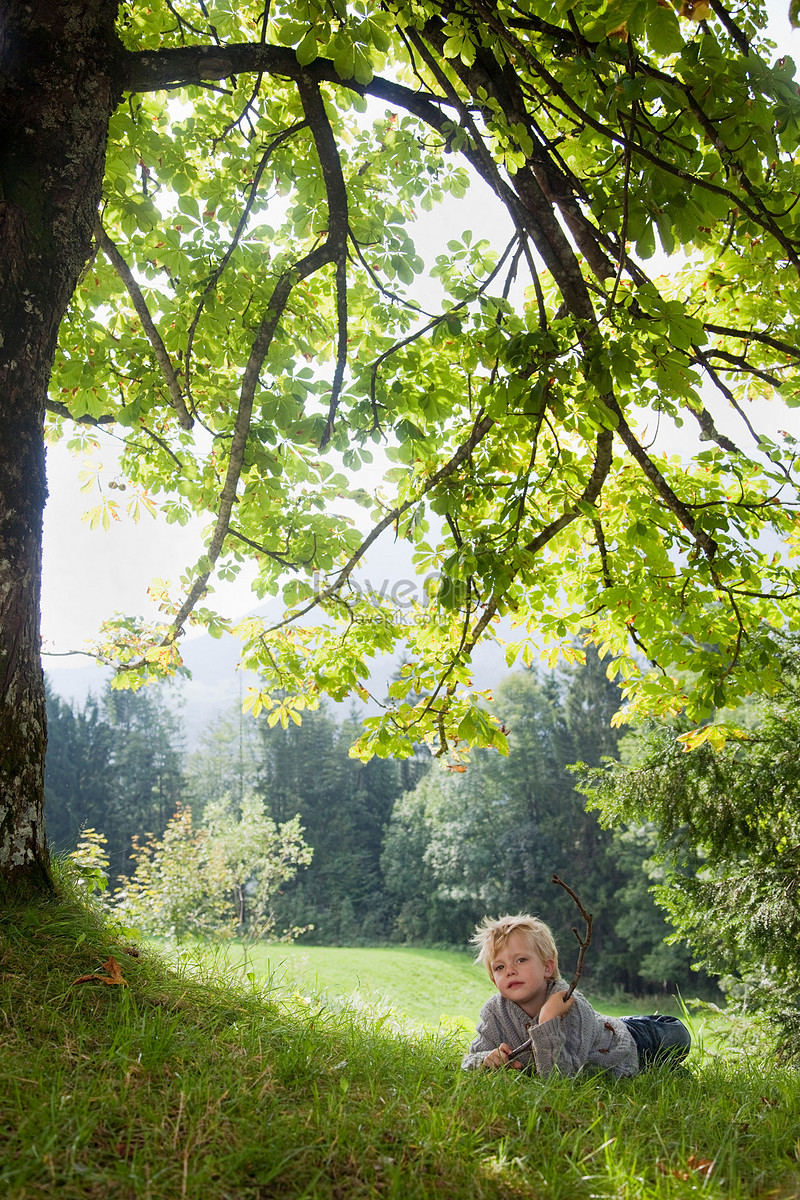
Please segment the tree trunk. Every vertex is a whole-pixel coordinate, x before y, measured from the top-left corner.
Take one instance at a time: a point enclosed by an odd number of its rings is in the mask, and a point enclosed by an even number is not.
[[[0,880],[41,887],[50,885],[44,822],[45,695],[40,654],[40,598],[42,519],[46,495],[43,426],[46,396],[59,327],[88,256],[101,192],[109,115],[117,102],[116,72],[119,50],[114,25],[118,0],[48,0],[33,6],[22,0],[5,0],[0,38],[0,415]]]

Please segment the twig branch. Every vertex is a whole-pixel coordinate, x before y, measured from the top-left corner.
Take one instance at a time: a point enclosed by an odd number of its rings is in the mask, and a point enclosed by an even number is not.
[[[575,926],[571,928],[578,941],[580,949],[575,972],[567,990],[563,995],[564,1003],[570,998],[581,976],[586,952],[591,942],[593,919],[592,913],[588,913],[577,895],[557,874],[552,874],[552,882],[563,888],[575,902],[586,925],[586,935],[583,939]]]
[[[587,926],[585,938],[582,939],[577,929],[573,926],[572,930],[580,944],[580,950],[575,973],[566,992],[560,993],[565,1004],[569,1000],[581,976],[585,954],[591,942],[593,917],[586,910],[576,893],[568,885],[563,882],[557,874],[552,874],[552,881],[563,888],[574,900]],[[531,1049],[533,1041],[531,1036],[523,1043],[514,1049],[507,1055],[506,1062],[512,1062],[521,1054]]]
[[[188,331],[184,370],[187,396],[193,411],[194,407],[191,386],[191,368],[194,337],[209,295],[214,289],[227,266],[243,235],[255,203],[263,174],[275,149],[286,140],[300,130],[307,127],[307,119],[288,127],[275,136],[266,148],[255,171],[244,206],[232,238],[223,256],[207,281],[200,297]]]

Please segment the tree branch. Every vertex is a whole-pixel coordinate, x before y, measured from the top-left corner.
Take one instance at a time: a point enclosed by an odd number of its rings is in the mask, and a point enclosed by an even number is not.
[[[301,75],[298,85],[305,113],[314,138],[329,198],[333,197],[330,207],[328,235],[325,242],[311,251],[283,272],[276,282],[268,301],[243,374],[226,475],[220,495],[216,521],[208,547],[196,567],[198,575],[160,644],[164,646],[172,645],[182,633],[184,623],[204,593],[228,535],[249,433],[255,396],[262,367],[293,288],[301,281],[343,255],[347,244],[347,222],[346,193],[339,160],[329,123],[318,88]],[[339,203],[344,193],[344,207]]]
[[[697,528],[694,519],[688,509],[675,493],[630,429],[619,406],[613,397],[604,397],[605,402],[618,419],[618,433],[625,446],[636,461],[670,511],[675,514],[711,562],[717,553],[717,543],[704,531]]]
[[[580,949],[575,973],[563,998],[565,1002],[570,998],[581,976],[586,952],[591,942],[592,934],[593,918],[592,914],[587,912],[577,894],[556,874],[552,874],[552,882],[563,888],[575,902],[586,925],[586,936],[582,939],[576,927],[571,928],[578,941]]]
[[[86,414],[76,418],[64,403],[47,398],[45,404],[46,410],[54,415],[68,419],[78,424],[84,424],[96,427],[102,427],[116,423],[117,419],[115,415],[104,415],[96,418]]]
[[[255,172],[243,210],[228,248],[207,282],[198,302],[197,307],[188,331],[185,360],[185,376],[187,396],[194,411],[191,388],[191,364],[194,336],[208,297],[223,273],[241,238],[250,216],[255,201],[262,176],[272,154],[277,147],[295,133],[307,126],[307,121],[301,121],[280,132],[269,144],[265,150]]]
[[[127,289],[162,372],[172,404],[182,428],[189,431],[193,425],[193,420],[186,406],[182,390],[168,353],[158,330],[152,318],[139,285],[123,256],[98,219],[95,236],[98,243]]]

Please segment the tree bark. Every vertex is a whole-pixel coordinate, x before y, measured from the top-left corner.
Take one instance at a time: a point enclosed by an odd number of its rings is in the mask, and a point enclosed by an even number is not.
[[[5,0],[0,33],[0,416],[0,880],[39,887],[50,885],[44,822],[45,693],[40,655],[40,587],[43,508],[47,497],[44,445],[44,409],[59,327],[89,254],[102,185],[109,117],[118,99],[119,45],[114,28],[118,0],[47,0],[35,6],[20,0]]]

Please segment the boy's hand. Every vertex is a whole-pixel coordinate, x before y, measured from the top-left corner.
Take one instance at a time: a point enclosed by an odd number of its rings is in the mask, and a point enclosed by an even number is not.
[[[508,1043],[502,1043],[497,1049],[493,1050],[487,1054],[483,1061],[483,1067],[491,1069],[497,1069],[503,1066],[509,1066],[513,1069],[522,1069],[522,1063],[516,1060],[509,1062],[509,1055],[511,1054],[512,1048]]]
[[[576,1001],[576,997],[573,993],[565,1002],[563,992],[557,992],[552,994],[544,1003],[539,1013],[538,1022],[540,1026],[553,1019],[558,1018],[563,1018]]]

